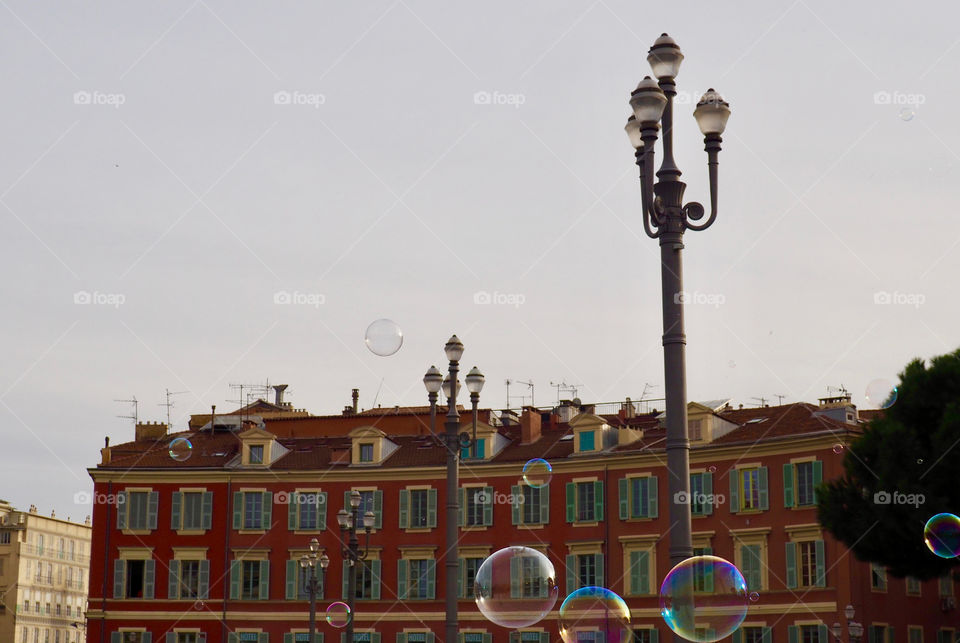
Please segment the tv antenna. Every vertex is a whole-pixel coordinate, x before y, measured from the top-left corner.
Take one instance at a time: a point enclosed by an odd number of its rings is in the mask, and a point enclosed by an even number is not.
[[[778,398],[778,406],[782,406],[782,400],[787,396],[780,394],[775,394],[774,396]]]
[[[174,405],[172,398],[174,396],[189,393],[189,391],[172,392],[167,388],[165,391],[165,401],[157,405],[166,407],[167,423],[168,429],[172,429],[171,418],[171,410]]]
[[[132,419],[135,427],[138,423],[138,405],[139,403],[135,395],[128,399],[114,399],[115,402],[132,404],[132,415],[118,415],[117,418]]]
[[[644,388],[639,401],[644,401],[647,397],[648,390],[652,389],[657,387],[658,385],[648,383],[644,383]]]
[[[505,379],[506,389],[506,404],[507,408],[510,408],[510,402],[511,398],[509,390],[510,390],[510,385],[514,383],[527,386],[531,400],[530,406],[535,406],[534,389],[534,384],[532,380],[528,381]],[[523,395],[513,397],[520,397],[522,401],[527,397]]]
[[[849,395],[849,393],[845,387],[841,383],[839,388],[830,386],[827,387],[828,396],[833,397],[835,392],[839,394],[839,395],[844,396]]]
[[[760,403],[756,405],[760,407],[765,407],[767,399],[764,397],[753,397],[750,399],[756,400]]]
[[[578,388],[582,385],[569,385],[564,381],[557,383],[551,381],[549,386],[557,388],[557,402],[560,402],[560,395],[561,391],[572,393],[571,398],[577,398]]]

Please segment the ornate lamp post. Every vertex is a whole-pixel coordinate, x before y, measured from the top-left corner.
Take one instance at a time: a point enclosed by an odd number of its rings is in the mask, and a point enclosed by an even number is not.
[[[475,365],[465,378],[466,387],[470,393],[470,397],[472,406],[472,430],[471,455],[474,459],[478,457],[477,448],[477,437],[478,409],[479,395],[485,383],[485,377]]]
[[[428,370],[423,379],[424,384],[428,392],[428,398],[430,409],[430,431],[432,436],[436,437],[436,406],[438,395],[442,385],[443,377],[441,373],[434,364]]]
[[[370,533],[375,523],[375,514],[371,511],[366,511],[361,517],[360,513],[361,497],[360,492],[353,490],[350,495],[350,512],[346,508],[340,510],[337,515],[338,524],[342,533],[346,538],[346,545],[341,546],[341,555],[347,563],[347,595],[346,599],[349,610],[349,615],[346,632],[346,638],[349,643],[354,643],[354,632],[356,585],[356,567],[369,557],[369,539]],[[362,528],[366,536],[363,548],[361,550],[357,533],[358,526]]]
[[[844,610],[844,614],[847,626],[848,639],[850,643],[859,643],[863,635],[864,629],[862,624],[853,620],[855,613],[855,608],[849,603]],[[835,623],[833,627],[834,635],[840,640],[841,627],[839,623]]]
[[[647,236],[659,240],[661,255],[663,333],[666,410],[666,446],[670,499],[670,549],[671,565],[675,565],[692,555],[690,506],[673,500],[687,494],[689,485],[689,444],[687,432],[685,354],[686,339],[684,334],[682,264],[683,235],[686,230],[701,231],[712,225],[717,215],[717,157],[720,150],[721,136],[730,113],[729,105],[712,89],[704,93],[693,114],[704,136],[707,154],[711,208],[710,216],[701,224],[693,223],[704,218],[705,210],[699,202],[682,202],[686,185],[679,180],[681,173],[673,158],[673,100],[676,93],[675,80],[683,55],[674,40],[664,33],[650,48],[647,59],[657,80],[645,77],[631,95],[630,104],[633,110],[625,129],[636,152],[636,162],[640,169],[643,225]],[[663,129],[663,160],[654,180],[654,148],[661,125]]]
[[[464,351],[464,346],[457,336],[453,334],[444,347],[445,355],[449,362],[448,369],[448,376],[445,382],[444,392],[447,397],[448,407],[445,425],[447,456],[446,512],[445,589],[445,608],[446,616],[445,641],[452,643],[457,640],[458,625],[457,584],[458,560],[458,497],[459,479],[458,472],[459,450],[459,417],[456,405],[456,398],[459,387],[457,376],[459,369],[459,362]]]
[[[318,558],[319,543],[317,539],[312,538],[309,545],[310,553],[302,556],[299,562],[302,569],[306,572],[303,583],[304,589],[308,595],[309,603],[309,639],[311,643],[315,642],[316,623],[315,619],[316,611],[316,598],[324,585],[326,572],[329,565],[329,558],[325,553]],[[318,580],[316,569],[318,565],[320,569],[320,577]]]

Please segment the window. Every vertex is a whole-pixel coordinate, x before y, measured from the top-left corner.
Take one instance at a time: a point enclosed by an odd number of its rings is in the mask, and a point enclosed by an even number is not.
[[[373,512],[375,516],[374,528],[378,529],[382,528],[382,500],[383,492],[380,490],[360,490],[360,495],[359,514],[362,518],[367,511]],[[353,490],[348,490],[344,492],[344,508],[348,511],[353,511],[349,501]]]
[[[939,597],[950,597],[954,595],[953,588],[953,582],[949,572],[938,579],[938,583]]]
[[[688,420],[688,437],[690,441],[698,441],[702,440],[702,420],[698,419],[696,420]]]
[[[169,564],[169,574],[168,597],[172,599],[186,599],[207,598],[209,587],[209,561],[203,560],[172,560]]]
[[[284,643],[310,643],[309,632],[298,632],[292,635],[284,635]],[[315,636],[314,643],[323,643],[323,634],[316,631]]]
[[[365,560],[354,567],[355,584],[355,599],[379,600],[381,595],[381,560]],[[344,560],[343,565],[343,597],[346,598],[348,592],[347,582],[349,578],[348,568]]]
[[[307,581],[310,577],[311,572],[310,568],[305,568],[300,566],[298,558],[292,559],[286,561],[286,589],[285,598],[288,600],[307,600],[309,597],[306,587]],[[325,575],[318,565],[313,569],[318,583],[318,590],[317,595],[318,599],[323,597],[325,589],[324,587]]]
[[[437,527],[437,491],[433,489],[401,489],[400,493],[399,514],[399,524],[401,529],[414,528],[424,529]]]
[[[124,632],[120,634],[120,639],[121,643],[145,643],[146,639],[143,632]]]
[[[543,525],[549,523],[549,487],[530,486],[525,484],[511,486],[511,495],[512,521],[513,525]]]
[[[759,591],[764,589],[762,581],[763,559],[763,549],[761,544],[743,544],[740,548],[740,569],[746,582],[748,592]]]
[[[788,632],[791,641],[798,641],[798,643],[828,643],[827,632],[827,625],[803,625],[801,626],[788,626]]]
[[[243,527],[246,529],[258,529],[262,527],[263,493],[244,493],[243,520]]]
[[[916,626],[908,626],[908,643],[923,643],[923,628]]]
[[[431,632],[406,632],[397,634],[397,643],[434,643],[435,635]]]
[[[643,518],[655,518],[658,514],[658,479],[654,476],[647,476],[643,477],[622,478],[619,483],[620,519]]]
[[[906,592],[908,595],[919,596],[921,593],[921,582],[916,578],[909,575],[906,579]]]
[[[784,501],[785,507],[802,507],[815,505],[817,501],[816,487],[822,482],[822,462],[818,460],[807,462],[791,463],[783,465],[784,485]]]
[[[10,544],[11,541],[10,532],[4,532],[0,533],[0,544]],[[25,629],[24,632],[26,631]]]
[[[894,628],[883,625],[871,625],[868,632],[869,643],[893,643],[894,635]]]
[[[566,557],[566,586],[568,594],[582,587],[601,586],[603,582],[603,554],[597,553],[590,553],[586,554],[571,554]]]
[[[234,493],[233,529],[258,530],[266,530],[272,525],[272,511],[273,493],[262,491],[240,491]]]
[[[230,599],[235,600],[267,600],[269,596],[269,560],[235,560],[231,562],[230,579]]]
[[[248,600],[255,600],[259,598],[260,580],[260,561],[242,561],[242,572],[241,599]]]
[[[292,530],[324,530],[326,526],[327,492],[307,492],[299,491],[290,494],[290,504],[288,508],[288,528]]]
[[[459,643],[492,643],[492,634],[484,632],[461,632],[459,636]]]
[[[739,631],[741,634],[739,642],[735,632],[734,637],[734,643],[763,643],[770,640],[771,629],[767,627],[755,626],[741,627]]]
[[[748,467],[730,471],[730,512],[735,513],[742,511],[760,511],[769,509],[768,498],[768,467]]]
[[[649,628],[647,629],[637,629],[633,630],[632,643],[657,643],[658,637],[657,629]]]
[[[690,473],[690,497],[691,511],[692,515],[708,515],[712,514],[713,504],[713,474],[709,472]]]
[[[133,530],[152,530],[157,528],[157,510],[159,493],[155,491],[122,491],[118,494],[117,503],[117,528]]]
[[[176,643],[199,643],[199,637],[198,633],[194,632],[180,632],[176,634]]]
[[[249,445],[249,464],[263,464],[264,460],[264,445]]]
[[[786,582],[788,588],[805,587],[825,587],[825,567],[824,540],[809,540],[798,542],[786,542],[786,561],[787,565]]]
[[[476,459],[485,459],[485,446],[486,438],[478,438],[476,441]],[[474,453],[472,445],[470,446],[461,448],[461,459],[464,460],[474,458]]]
[[[579,434],[579,446],[578,451],[581,452],[595,451],[595,431],[581,431]]]
[[[374,461],[374,443],[361,443],[359,446],[359,461],[362,463],[370,463]]]
[[[603,481],[590,481],[588,482],[572,482],[566,484],[566,512],[567,522],[595,522],[603,518]]]
[[[954,643],[954,630],[951,628],[942,628],[937,631],[937,643]]]
[[[398,564],[398,599],[433,599],[435,594],[435,559],[399,559]]]
[[[871,590],[882,592],[887,592],[887,577],[886,570],[883,566],[876,563],[871,563]]]
[[[487,486],[485,487],[468,487],[460,489],[461,513],[460,525],[468,527],[475,526],[491,526],[493,522],[493,487]]]
[[[150,599],[154,598],[155,561],[151,559],[117,559],[114,563],[114,579],[113,598],[143,598]]]
[[[211,528],[212,512],[212,492],[192,491],[174,492],[171,498],[171,530],[206,530]]]
[[[460,558],[460,572],[459,579],[460,589],[459,596],[465,598],[474,598],[474,585],[477,572],[485,559],[481,557]]]

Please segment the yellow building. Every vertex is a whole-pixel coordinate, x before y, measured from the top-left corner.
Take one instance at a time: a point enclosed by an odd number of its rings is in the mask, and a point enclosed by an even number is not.
[[[76,643],[85,640],[85,618],[91,533],[90,517],[81,524],[58,518],[52,512],[50,516],[41,516],[34,505],[27,511],[18,511],[5,501],[0,501],[0,640],[4,643]]]

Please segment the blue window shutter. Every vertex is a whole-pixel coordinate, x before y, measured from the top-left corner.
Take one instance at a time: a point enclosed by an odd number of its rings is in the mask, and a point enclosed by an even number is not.
[[[576,556],[572,554],[568,554],[565,559],[566,573],[566,593],[569,594],[577,589],[578,581],[576,574]]]
[[[202,529],[207,530],[211,529],[212,525],[212,514],[213,492],[211,491],[203,492],[201,511],[201,525]]]
[[[599,587],[604,587],[604,554],[594,554],[595,569],[596,585]]]
[[[652,475],[647,480],[648,508],[648,518],[658,518],[658,479],[656,475]]]
[[[797,588],[797,569],[796,565],[797,549],[797,544],[793,542],[788,542],[785,544],[786,566],[786,584],[787,588]]]
[[[630,518],[629,509],[629,479],[625,477],[618,480],[618,486],[619,512],[619,518],[622,520],[626,520]]]
[[[431,599],[435,599],[436,587],[436,559],[429,559],[427,562],[427,598]]]
[[[733,468],[728,471],[729,480],[730,502],[730,512],[735,513],[739,512],[739,471]]]
[[[350,567],[349,567],[346,560],[342,560],[342,597],[345,601],[349,594],[349,576],[354,570]]]
[[[541,524],[545,525],[549,524],[550,516],[549,518],[550,506],[550,490],[549,486],[543,486],[540,491],[540,518]]]
[[[788,628],[788,643],[799,643],[799,627],[791,624]]]
[[[372,581],[372,585],[371,598],[374,600],[380,600],[381,596],[381,587],[382,583],[381,578],[381,561],[378,559],[370,562]],[[374,635],[378,637],[380,635]]]
[[[159,492],[155,491],[150,491],[148,497],[148,504],[147,527],[148,529],[153,530],[157,529],[157,523]]]
[[[759,468],[758,475],[759,482],[758,484],[759,488],[758,490],[759,508],[762,510],[769,510],[768,477],[768,468],[764,466]]]
[[[382,529],[382,506],[383,490],[376,490],[374,493],[374,510],[375,518],[374,529]]]
[[[169,561],[168,574],[168,599],[179,599],[179,578],[178,580],[180,561],[176,560]]]
[[[243,525],[243,492],[234,492],[233,497],[233,528],[237,530],[241,529]]]
[[[887,638],[887,643],[895,643],[894,630],[894,626],[889,626],[886,628]],[[820,643],[827,643],[827,640],[825,636],[821,636]]]
[[[788,463],[783,465],[783,476],[784,502],[784,506],[789,508],[794,506],[793,466],[792,464]]]
[[[126,529],[127,507],[127,491],[120,491],[117,495],[117,529]]]
[[[407,529],[410,523],[408,513],[409,513],[410,493],[408,489],[401,489],[399,492],[399,529]]]
[[[815,543],[816,567],[815,571],[816,575],[815,584],[819,587],[826,587],[825,570],[825,555],[824,540],[817,540]]]
[[[492,485],[484,487],[485,500],[483,508],[483,524],[486,526],[493,526],[493,511],[494,491]]]
[[[565,488],[566,490],[566,520],[569,524],[575,522],[576,516],[576,484],[571,482],[566,484]]]
[[[818,495],[817,488],[822,482],[822,461],[816,459],[813,463],[813,483],[814,487],[813,500],[815,505],[818,501]],[[821,643],[825,643],[823,640]]]
[[[182,493],[176,491],[171,494],[171,530],[175,531],[181,529],[181,505]]]
[[[126,562],[121,559],[116,559],[114,565],[114,575],[113,598],[124,598],[125,582],[125,570]]]
[[[298,517],[300,493],[295,490],[288,495],[289,504],[288,505],[288,530],[296,530],[298,526]]]
[[[513,556],[510,560],[510,597],[516,599],[522,597],[522,557],[518,556]]]
[[[240,560],[233,560],[230,564],[230,570],[231,574],[230,581],[230,600],[238,600],[240,597],[240,589],[242,577],[242,565]]]
[[[434,529],[437,525],[437,489],[432,488],[427,491],[427,498],[428,502],[427,509],[427,526]]]
[[[713,474],[710,472],[701,473],[702,479],[702,486],[703,492],[708,498],[707,502],[702,503],[703,511],[703,515],[712,515],[714,502],[713,493]]]
[[[465,505],[465,490],[461,487],[457,490],[458,500],[458,525],[462,527],[465,526],[465,517],[464,513]]]
[[[199,565],[198,588],[199,599],[209,599],[209,583],[210,573],[208,560],[201,560]]]
[[[297,575],[299,564],[297,560],[292,559],[286,561],[286,569],[285,600],[293,600],[297,598],[298,582]]]
[[[377,632],[373,632],[375,633],[371,633],[370,639],[371,639],[370,643],[380,643],[381,641],[381,634]]]
[[[258,600],[269,600],[269,576],[270,564],[269,560],[264,560],[260,562],[260,581],[258,593]]]
[[[273,495],[271,492],[263,492],[263,499],[261,519],[261,528],[265,530],[271,529],[272,525],[272,517]]]
[[[521,503],[517,501],[511,503],[511,517],[512,525],[521,525]],[[520,485],[513,485],[511,488],[511,495],[514,500],[521,498],[522,490]]]
[[[401,558],[397,560],[397,596],[398,600],[406,600],[408,597],[408,572],[409,564],[408,560]]]
[[[458,559],[457,586],[457,596],[460,598],[465,598],[464,593],[464,587],[465,563],[462,557]]]
[[[146,599],[153,599],[155,596],[155,561],[151,559],[144,562],[144,578],[143,597]]]
[[[594,509],[594,520],[599,521],[604,521],[604,485],[602,481],[596,481],[594,484],[594,492],[595,496],[594,501],[595,506]]]

